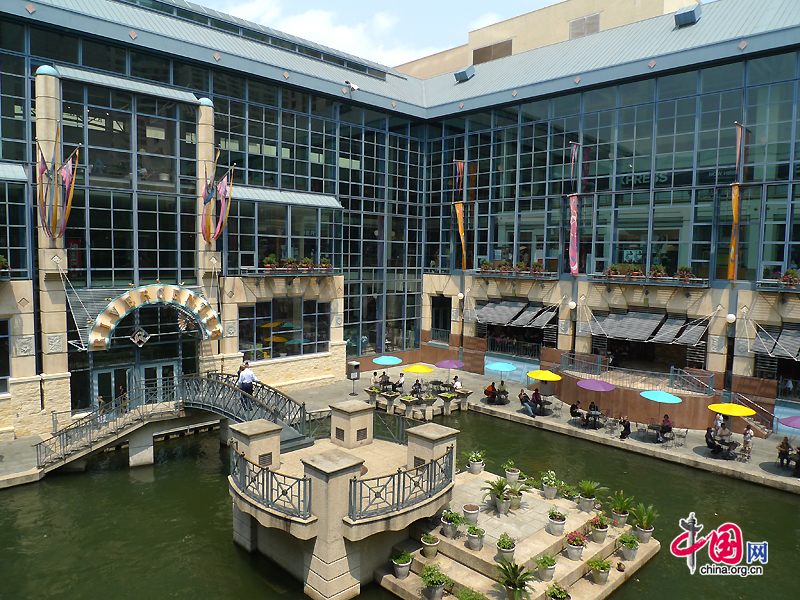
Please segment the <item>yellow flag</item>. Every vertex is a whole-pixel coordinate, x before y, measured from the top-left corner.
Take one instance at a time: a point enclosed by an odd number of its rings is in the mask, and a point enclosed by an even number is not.
[[[463,203],[456,203],[455,208],[457,216],[462,249],[462,270],[466,270],[466,254],[465,233],[464,224]]]
[[[735,280],[736,276],[738,257],[738,240],[739,218],[739,185],[735,183],[732,187],[732,206],[733,220],[731,238],[729,250],[727,280]]]

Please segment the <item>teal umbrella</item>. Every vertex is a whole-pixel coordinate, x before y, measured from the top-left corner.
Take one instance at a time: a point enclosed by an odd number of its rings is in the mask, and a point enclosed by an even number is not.
[[[513,371],[518,368],[508,363],[500,362],[495,362],[485,366],[485,369],[497,371],[501,372],[508,372]]]
[[[371,360],[375,364],[389,366],[399,364],[402,362],[402,359],[396,357],[383,355],[385,356],[380,356]]]
[[[286,345],[295,345],[309,342],[309,340],[297,338],[298,339],[292,339],[287,342],[286,341]]]

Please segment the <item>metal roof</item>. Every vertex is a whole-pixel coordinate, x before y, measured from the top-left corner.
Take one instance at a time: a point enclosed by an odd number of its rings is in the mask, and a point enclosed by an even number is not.
[[[20,164],[4,162],[0,162],[0,181],[14,181],[27,182],[28,179],[24,167]]]
[[[58,65],[56,70],[60,77],[100,86],[125,90],[136,93],[159,97],[196,105],[201,104],[194,94],[161,85],[142,82],[137,80],[103,74],[91,71]]]
[[[267,78],[414,117],[433,118],[546,95],[563,93],[626,78],[642,77],[712,61],[733,59],[796,44],[800,38],[800,3],[796,0],[722,0],[704,5],[703,16],[696,24],[676,29],[671,13],[477,65],[475,77],[458,85],[451,73],[425,80],[389,74],[385,81],[205,26],[112,0],[37,0],[35,13],[29,15],[22,2],[2,4],[0,12],[16,15],[28,22],[39,22],[88,33],[131,46],[158,51]],[[345,79],[358,84],[359,91],[342,90]],[[138,33],[134,41],[128,36],[130,30]]]
[[[254,187],[234,184],[231,189],[231,197],[237,200],[267,202],[288,205],[296,205],[326,208],[342,209],[343,208],[335,196],[291,191],[284,191],[272,188]]]

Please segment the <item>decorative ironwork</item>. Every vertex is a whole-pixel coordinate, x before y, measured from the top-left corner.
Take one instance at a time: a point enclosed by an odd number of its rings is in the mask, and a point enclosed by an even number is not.
[[[374,411],[373,414],[373,438],[375,439],[404,444],[407,442],[406,430],[410,427],[422,424],[423,423],[406,416]]]
[[[326,409],[307,413],[307,426],[306,431],[308,436],[314,439],[329,439],[331,435],[331,409]]]
[[[365,479],[354,478],[350,481],[349,500],[349,515],[352,521],[392,513],[420,503],[436,495],[448,487],[453,481],[453,446],[449,446],[446,454],[417,468],[401,470],[392,475]]]
[[[150,339],[151,335],[143,329],[141,328],[131,335],[129,339],[140,348]]]

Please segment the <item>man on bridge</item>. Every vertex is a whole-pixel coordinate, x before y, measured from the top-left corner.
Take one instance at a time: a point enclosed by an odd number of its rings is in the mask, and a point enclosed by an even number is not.
[[[252,395],[253,391],[253,382],[258,382],[258,379],[252,370],[250,369],[249,362],[245,361],[243,365],[244,368],[240,370],[239,377],[237,383],[238,388],[247,394]],[[248,411],[251,410],[251,404],[247,396],[246,397],[243,393],[240,400],[243,408]]]

